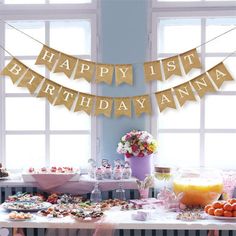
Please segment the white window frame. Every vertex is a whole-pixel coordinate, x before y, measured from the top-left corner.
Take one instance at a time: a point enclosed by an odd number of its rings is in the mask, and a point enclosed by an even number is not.
[[[85,19],[91,22],[91,61],[97,61],[98,49],[98,29],[99,7],[96,0],[93,0],[92,3],[86,4],[19,4],[13,5],[0,3],[0,11],[1,19],[5,21],[12,20],[41,20],[45,21],[45,43],[48,44],[49,40],[49,20],[62,20]],[[96,116],[91,116],[91,132],[84,131],[62,130],[50,130],[50,117],[49,113],[50,105],[47,101],[45,104],[45,130],[39,131],[34,130],[30,131],[22,130],[18,131],[6,131],[5,110],[5,97],[31,97],[31,95],[26,93],[22,94],[15,93],[5,94],[5,82],[2,78],[0,81],[0,132],[1,130],[0,139],[0,161],[5,167],[6,161],[6,135],[13,134],[23,135],[36,134],[41,134],[45,135],[45,154],[46,166],[49,166],[50,148],[50,135],[63,135],[90,134],[91,136],[91,157],[96,160],[97,152],[97,121]],[[5,26],[4,22],[0,21],[0,45],[5,45]],[[4,69],[4,60],[12,58],[6,54],[6,57],[2,51],[0,58],[0,67]],[[97,94],[97,87],[95,83],[91,83],[91,94]],[[36,60],[35,56],[20,56],[16,58],[21,60],[29,59]],[[80,58],[86,59],[86,55],[80,55]]]
[[[150,56],[151,60],[156,60],[158,55],[158,58],[164,58],[175,55],[170,53],[158,53],[157,43],[158,31],[157,33],[158,23],[157,19],[186,18],[201,18],[201,43],[205,43],[205,34],[206,18],[213,17],[235,17],[236,9],[236,2],[230,1],[220,2],[216,1],[212,2],[207,2],[206,0],[202,0],[202,2],[157,2],[156,0],[152,0],[151,29],[150,33],[151,43],[151,50]],[[205,167],[205,134],[214,133],[236,133],[236,129],[205,129],[205,99],[200,99],[200,129],[158,129],[158,113],[152,116],[150,122],[153,135],[157,136],[157,132],[160,133],[195,133],[200,134],[200,155],[199,159],[200,167]],[[205,65],[205,57],[225,57],[230,53],[206,53],[204,44],[201,48],[201,60],[203,65]],[[236,91],[219,91],[213,96],[219,96],[236,95]],[[151,93],[155,93],[157,90],[157,83],[150,84],[150,89]],[[209,68],[202,67],[202,72]],[[236,57],[235,53],[232,57]],[[211,97],[211,94],[207,95]]]

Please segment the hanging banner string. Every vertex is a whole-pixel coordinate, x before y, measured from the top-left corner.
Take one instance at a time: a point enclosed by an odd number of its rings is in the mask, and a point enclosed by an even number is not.
[[[10,27],[19,32],[30,38],[35,41],[42,45],[46,45],[44,43],[35,38],[21,30],[12,25],[5,21],[1,19],[0,20],[1,21]],[[211,42],[217,39],[218,38],[223,36],[236,29],[236,26],[232,28],[212,38],[201,44],[194,48],[198,48]],[[135,63],[131,63],[134,64],[142,64],[145,62],[133,62]]]
[[[221,59],[221,63],[222,63],[228,59],[233,55],[236,54],[236,50],[234,51],[233,51],[226,56],[222,61]],[[3,50],[12,57],[17,59],[16,57],[1,45],[0,44],[0,48]],[[185,83],[188,82],[189,82],[195,79],[197,77],[193,77],[195,78],[190,79],[187,81],[180,83],[174,86],[176,87],[180,86]],[[172,88],[174,87],[168,87],[170,88],[166,88],[162,90],[155,92],[158,93],[164,92]],[[90,94],[92,95],[90,96],[96,96],[94,95]],[[139,95],[137,96],[141,96],[143,95]],[[130,96],[130,98],[132,97],[134,96]],[[128,95],[127,97],[129,97]],[[119,98],[118,96],[117,98]]]

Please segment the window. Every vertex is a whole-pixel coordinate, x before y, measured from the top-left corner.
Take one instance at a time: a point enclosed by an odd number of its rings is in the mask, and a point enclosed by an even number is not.
[[[186,167],[196,167],[203,166],[207,167],[231,169],[235,168],[233,164],[235,159],[236,153],[235,144],[236,146],[236,110],[235,106],[236,100],[236,86],[235,82],[228,82],[223,85],[219,92],[207,95],[198,102],[188,102],[184,107],[177,110],[169,109],[162,113],[157,112],[157,116],[153,120],[152,125],[154,134],[156,132],[159,141],[158,164],[163,165]],[[159,59],[168,57],[188,50],[198,46],[220,34],[236,26],[236,19],[231,10],[235,9],[235,3],[226,1],[216,2],[201,4],[188,1],[187,5],[174,1],[161,0],[170,3],[162,5],[154,1],[152,19],[152,59]],[[157,91],[166,89],[187,81],[205,71],[224,59],[228,54],[236,50],[235,44],[236,30],[234,30],[229,33],[205,45],[198,47],[198,51],[203,65],[202,71],[195,70],[184,78],[177,77],[173,77],[167,81],[157,83],[152,85],[152,91]],[[234,54],[224,62],[235,79],[236,77],[235,64],[236,62],[236,54]],[[220,8],[225,4],[224,11]]]
[[[83,113],[74,113],[61,106],[52,106],[43,98],[36,98],[30,95],[27,89],[17,87],[12,84],[10,79],[6,77],[0,81],[1,95],[0,94],[1,124],[1,133],[0,142],[1,162],[9,169],[25,169],[31,166],[38,168],[45,166],[63,166],[86,167],[88,159],[95,156],[96,151],[95,145],[90,144],[96,140],[96,119]],[[4,12],[5,21],[17,28],[49,46],[74,56],[89,60],[96,60],[96,10],[94,1],[90,0],[80,0],[66,1],[52,0],[48,1],[40,0],[34,1],[22,0],[17,2],[21,7],[12,5],[10,8],[3,4],[0,4],[0,11]],[[82,92],[95,93],[96,88],[85,81],[73,80],[69,80],[66,76],[49,72],[44,66],[33,65],[41,49],[42,45],[3,23],[0,23],[0,43],[18,59],[34,70],[44,76],[65,86]],[[1,53],[0,63],[2,67],[8,63],[11,58],[7,53]],[[58,3],[58,7],[54,9],[47,5],[42,8],[44,3]],[[4,4],[13,4],[17,1],[5,0]],[[73,7],[68,4],[64,4],[60,7],[60,3],[74,3]],[[63,14],[57,13],[63,9]],[[30,4],[33,2],[41,5]],[[75,5],[77,10],[74,9]]]

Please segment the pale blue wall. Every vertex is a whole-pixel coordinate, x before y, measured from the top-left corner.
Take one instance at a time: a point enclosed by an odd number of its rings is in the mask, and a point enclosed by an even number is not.
[[[147,0],[101,0],[101,30],[100,34],[101,50],[100,61],[107,63],[124,63],[143,62],[146,58],[147,44],[148,40],[147,25]],[[113,117],[111,118],[99,117],[100,128],[101,132],[100,149],[99,157],[109,158],[112,160],[122,157],[116,151],[117,142],[118,142],[121,136],[131,129],[137,129],[141,130],[145,129],[145,115],[142,115],[140,118],[132,117],[132,119],[124,117],[118,118]],[[116,87],[113,82],[113,86],[105,85],[99,85],[99,95],[110,96],[118,96],[141,95],[145,93],[146,85],[144,82],[142,65],[136,65],[134,69],[134,86],[124,85]]]

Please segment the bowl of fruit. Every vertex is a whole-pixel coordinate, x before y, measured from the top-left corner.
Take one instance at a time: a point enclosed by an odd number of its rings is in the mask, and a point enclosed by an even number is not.
[[[204,210],[207,215],[214,218],[219,219],[227,219],[236,220],[236,198],[231,198],[233,199],[229,199],[226,201],[216,201],[211,204],[205,206]]]

